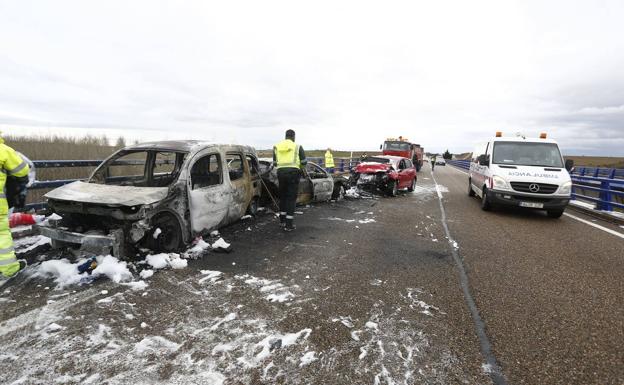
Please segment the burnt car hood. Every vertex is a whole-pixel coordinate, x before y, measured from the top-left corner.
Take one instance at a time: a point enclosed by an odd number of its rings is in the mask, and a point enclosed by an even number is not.
[[[45,198],[56,200],[114,206],[135,206],[155,203],[164,199],[168,193],[168,187],[144,187],[122,186],[87,183],[79,181],[66,185],[62,186],[45,194]]]

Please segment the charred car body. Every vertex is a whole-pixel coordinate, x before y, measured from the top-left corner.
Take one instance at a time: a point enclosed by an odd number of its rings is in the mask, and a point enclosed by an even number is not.
[[[179,250],[184,244],[189,244],[194,237],[238,220],[246,213],[254,214],[257,209],[261,190],[257,154],[251,146],[225,145],[194,141],[169,141],[142,144],[127,147],[115,153],[101,164],[86,181],[79,181],[58,188],[46,194],[50,210],[58,214],[63,218],[37,227],[40,234],[50,237],[54,246],[82,245],[91,247],[110,248],[115,256],[125,256],[142,247],[166,252]]]
[[[359,189],[370,192],[380,192],[392,196],[396,196],[401,188],[410,191],[414,191],[417,179],[417,175],[416,170],[411,160],[406,158],[393,156],[373,156],[364,158],[353,170],[352,175],[352,184],[356,185]]]
[[[305,167],[305,173],[301,173],[296,204],[300,205],[315,202],[324,202],[333,199],[339,199],[343,198],[349,184],[349,179],[338,175],[333,176],[328,173],[320,166],[312,162],[308,161]],[[268,204],[271,198],[269,194],[276,198],[279,197],[278,190],[279,182],[278,184],[277,169],[273,167],[273,162],[269,159],[260,159],[260,171],[264,184],[266,194],[263,194],[263,203]]]

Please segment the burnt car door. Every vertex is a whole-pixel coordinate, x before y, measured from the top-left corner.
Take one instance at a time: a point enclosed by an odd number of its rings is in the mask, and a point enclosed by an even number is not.
[[[252,192],[252,196],[259,196],[261,192],[260,172],[260,168],[258,160],[256,156],[248,153],[245,155],[247,163],[247,166],[249,170]]]
[[[232,189],[229,183],[226,183],[224,176],[224,166],[222,154],[213,149],[207,149],[198,153],[191,161],[189,165],[190,171],[188,181],[189,209],[191,225],[193,232],[197,233],[202,231],[214,229],[227,222],[228,209],[232,201]]]
[[[312,198],[314,201],[321,202],[330,200],[332,196],[333,192],[333,180],[326,171],[317,165],[313,163],[307,163],[306,168],[307,176],[310,181],[312,185]]]
[[[241,152],[230,151],[226,153],[226,161],[231,191],[232,200],[228,212],[228,217],[231,222],[238,220],[244,215],[252,198],[252,188],[249,170]]]

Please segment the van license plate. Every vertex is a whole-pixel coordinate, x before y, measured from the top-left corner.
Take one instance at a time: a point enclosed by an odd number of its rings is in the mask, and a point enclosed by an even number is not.
[[[529,202],[520,202],[520,204],[518,204],[522,207],[535,208],[543,208],[543,203]]]

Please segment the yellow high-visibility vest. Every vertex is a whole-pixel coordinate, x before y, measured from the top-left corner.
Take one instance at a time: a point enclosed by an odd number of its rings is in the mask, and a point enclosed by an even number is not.
[[[8,213],[9,208],[4,189],[8,176],[23,177],[27,176],[29,172],[29,167],[26,161],[16,153],[14,149],[4,144],[4,140],[0,137],[0,191],[2,195],[0,195],[0,273],[8,278],[19,270],[19,263],[16,257],[13,246],[13,242],[9,226]]]
[[[299,147],[296,143],[289,139],[285,139],[274,146],[275,157],[278,169],[283,168],[300,168],[301,164],[299,156]]]
[[[325,156],[325,167],[328,168],[334,168],[335,166],[333,156],[331,152],[330,151],[326,151]]]

